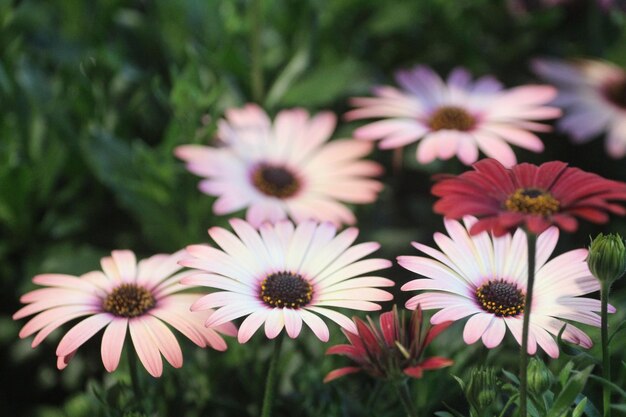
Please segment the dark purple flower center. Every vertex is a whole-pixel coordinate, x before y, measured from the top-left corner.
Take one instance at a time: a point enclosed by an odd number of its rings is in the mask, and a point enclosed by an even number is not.
[[[251,179],[254,186],[261,192],[266,195],[283,199],[293,196],[300,190],[300,183],[297,177],[290,170],[283,166],[262,163],[252,172]]]
[[[151,292],[145,288],[134,284],[122,284],[113,290],[103,301],[102,307],[105,311],[117,316],[130,318],[142,315],[155,306],[156,302]]]
[[[621,108],[626,109],[626,76],[622,78],[607,85],[604,91],[606,98],[612,103]]]
[[[260,289],[260,297],[263,302],[272,307],[300,308],[306,305],[311,301],[313,293],[313,287],[308,281],[298,274],[287,272],[279,272],[268,275],[262,282]]]
[[[488,282],[479,287],[476,291],[476,298],[479,304],[482,309],[499,317],[505,317],[516,316],[524,311],[525,296],[516,284],[501,279]]]
[[[431,116],[428,123],[430,128],[434,131],[442,130],[446,129],[450,130],[467,131],[471,130],[475,127],[476,119],[464,109],[456,106],[444,106],[437,109]]]
[[[508,211],[545,216],[549,216],[559,211],[560,205],[559,201],[552,196],[549,192],[535,188],[518,189],[505,200],[504,206]]]

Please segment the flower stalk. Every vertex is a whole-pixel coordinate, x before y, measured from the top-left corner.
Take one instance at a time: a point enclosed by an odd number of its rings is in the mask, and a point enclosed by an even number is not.
[[[527,231],[528,259],[528,270],[527,287],[524,308],[522,336],[522,341],[520,355],[520,368],[519,372],[520,380],[520,417],[527,417],[528,380],[527,374],[528,362],[528,340],[530,320],[535,272],[536,248],[536,242],[537,238],[534,233]]]
[[[418,417],[418,413],[416,408],[412,400],[409,388],[407,382],[405,378],[397,378],[393,380],[393,385],[406,413],[407,417]]]
[[[610,283],[602,282],[601,287],[601,333],[602,355],[602,368],[604,380],[611,381],[610,355],[609,351],[608,334],[608,299],[610,288]],[[610,390],[612,389],[607,385],[603,385],[603,417],[611,417]]]
[[[612,283],[623,275],[626,270],[626,246],[622,237],[618,234],[603,235],[601,232],[596,238],[591,240],[587,262],[591,273],[597,278],[600,283],[601,295],[601,333],[602,355],[602,368],[603,376],[606,381],[611,382],[610,356],[608,334],[608,300]],[[608,385],[603,385],[603,417],[611,417],[610,388]]]
[[[284,332],[275,340],[274,349],[271,358],[266,380],[264,397],[261,417],[270,417],[272,414],[272,410],[276,394],[275,395],[277,384],[277,375],[278,361],[284,337]]]

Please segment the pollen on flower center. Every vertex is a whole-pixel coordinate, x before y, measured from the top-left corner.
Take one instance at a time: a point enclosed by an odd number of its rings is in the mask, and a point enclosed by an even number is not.
[[[105,311],[117,316],[130,318],[140,316],[155,306],[156,302],[151,292],[145,288],[134,284],[122,284],[113,290],[103,301],[102,307]]]
[[[476,291],[476,298],[481,307],[486,311],[500,317],[505,317],[516,316],[524,311],[525,296],[519,288],[514,284],[501,279],[488,282],[479,287]]]
[[[607,99],[618,107],[626,109],[626,77],[611,83],[606,86],[604,92]]]
[[[504,203],[505,208],[510,211],[528,214],[534,214],[544,216],[549,216],[558,211],[559,211],[560,205],[559,201],[553,197],[550,193],[542,190],[533,188],[523,189],[519,188],[513,194],[508,197]]]
[[[439,108],[432,114],[428,123],[430,128],[435,131],[445,129],[463,131],[468,131],[475,127],[476,121],[474,117],[462,108],[454,106],[444,106]]]
[[[300,275],[287,272],[279,272],[268,275],[262,282],[260,289],[260,298],[268,305],[274,307],[300,308],[306,305],[311,301],[313,293],[313,288],[311,284]]]
[[[255,168],[251,175],[251,180],[254,186],[261,192],[266,195],[284,199],[294,195],[300,190],[300,182],[293,172],[283,166],[262,163]]]

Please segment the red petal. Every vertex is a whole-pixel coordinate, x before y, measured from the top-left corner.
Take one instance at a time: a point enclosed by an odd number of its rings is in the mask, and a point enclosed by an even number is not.
[[[455,322],[451,321],[447,321],[449,322],[445,322],[432,326],[427,333],[423,346],[423,348],[426,348],[437,336]]]
[[[551,222],[541,216],[533,215],[527,215],[526,218],[526,224],[529,231],[537,235],[543,232],[551,226]]]
[[[535,180],[538,169],[539,168],[535,165],[527,163],[521,163],[511,168],[511,171],[513,175],[513,179],[516,188],[531,188],[535,187]]]
[[[338,345],[330,347],[326,352],[327,355],[334,354],[347,356],[355,360],[365,360],[364,356],[365,352],[351,345],[347,345],[343,344],[344,345]]]
[[[452,360],[447,358],[435,356],[436,357],[431,357],[426,359],[419,364],[423,370],[439,369],[445,367],[450,366],[455,362]]]
[[[534,181],[535,187],[540,189],[549,190],[567,168],[567,164],[563,162],[559,161],[551,161],[540,165],[536,173],[536,177]]]
[[[569,232],[573,232],[577,230],[578,226],[578,221],[573,217],[563,214],[556,214],[553,219],[555,223],[561,230]]]
[[[381,314],[379,319],[381,331],[382,331],[383,337],[387,346],[392,347],[395,345],[395,341],[398,340],[398,331],[397,322],[398,324],[397,310],[392,310],[392,311]]]
[[[371,329],[361,320],[357,318],[355,321],[359,335],[362,341],[367,352],[374,356],[378,356],[381,351],[381,347],[379,342],[374,335]]]
[[[418,379],[422,377],[423,375],[423,371],[421,365],[416,365],[418,366],[408,367],[403,370],[403,371],[407,376]]]
[[[325,383],[329,382],[333,380],[348,374],[356,373],[361,371],[361,369],[357,367],[343,367],[345,368],[340,368],[332,371],[327,374],[323,381]]]

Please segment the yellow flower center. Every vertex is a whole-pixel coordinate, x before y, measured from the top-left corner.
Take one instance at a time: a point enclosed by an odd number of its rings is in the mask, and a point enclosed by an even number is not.
[[[285,199],[294,195],[300,190],[300,181],[290,170],[283,166],[273,165],[262,163],[254,170],[251,176],[252,184],[262,193],[269,196]]]
[[[145,288],[134,284],[123,284],[116,288],[104,299],[102,307],[105,311],[120,317],[125,317],[130,318],[142,315],[155,306],[156,302],[151,292]]]
[[[505,208],[509,211],[527,214],[532,214],[544,216],[549,216],[559,211],[560,205],[559,201],[554,198],[550,193],[539,189],[529,188],[531,189],[518,189],[511,195],[507,199],[504,203]]]
[[[456,106],[443,106],[436,110],[431,116],[428,125],[434,131],[446,129],[450,130],[467,131],[473,129],[476,123],[476,119],[464,109]]]

